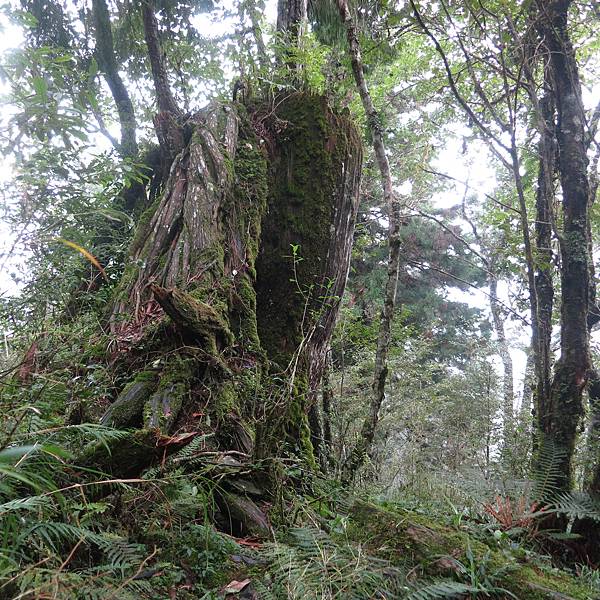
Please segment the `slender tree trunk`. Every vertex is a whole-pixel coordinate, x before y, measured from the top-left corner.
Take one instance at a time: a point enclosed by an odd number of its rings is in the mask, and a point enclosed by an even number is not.
[[[167,71],[164,62],[164,56],[161,47],[160,38],[157,20],[154,11],[152,0],[144,0],[142,4],[142,13],[145,39],[147,47],[155,89],[156,98],[159,110],[163,112],[169,112],[175,115],[180,113],[179,109],[170,88]]]
[[[163,163],[162,168],[162,178],[166,180],[169,174],[170,165],[178,154],[185,147],[184,132],[180,119],[182,115],[170,87],[168,75],[161,46],[158,24],[153,6],[153,0],[143,0],[142,7],[142,17],[144,29],[144,33],[155,91],[156,100],[159,112],[155,115],[153,120],[156,133],[161,149]]]
[[[137,123],[132,102],[128,92],[119,73],[119,66],[115,57],[112,29],[108,7],[105,0],[92,0],[92,11],[96,36],[96,55],[99,67],[103,71],[117,109],[121,130],[121,138],[119,150],[122,156],[128,158],[136,157],[138,153],[136,134]]]
[[[538,316],[537,327],[533,330],[532,344],[535,354],[536,381],[534,397],[534,410],[537,417],[536,428],[543,431],[548,414],[551,392],[552,368],[552,354],[551,347],[553,306],[554,300],[552,234],[554,183],[556,167],[556,142],[554,116],[554,104],[552,92],[548,89],[545,96],[539,103],[538,127],[540,138],[538,146],[538,174],[536,196],[536,211],[535,232],[536,236],[535,275],[538,304]],[[537,437],[534,431],[534,449],[537,448]]]
[[[523,377],[523,383],[521,399],[521,403],[519,411],[520,416],[519,417],[520,420],[531,417],[531,413],[533,404],[533,390],[535,383],[535,369],[533,353],[531,347],[527,350],[527,354],[525,370]]]
[[[349,483],[354,477],[357,470],[363,463],[372,446],[380,411],[385,395],[385,389],[388,372],[387,360],[391,337],[391,327],[394,314],[400,264],[400,208],[398,199],[393,189],[392,177],[385,147],[381,122],[372,100],[365,78],[359,42],[355,24],[346,0],[336,0],[340,15],[346,29],[352,68],[356,84],[359,91],[371,135],[374,152],[381,176],[384,200],[388,215],[388,238],[389,252],[386,284],[377,345],[371,400],[368,415],[363,423],[359,440],[343,468],[343,479]]]
[[[296,63],[296,56],[295,51],[298,47],[299,41],[306,31],[307,25],[308,0],[278,0],[277,26],[277,30],[285,44],[284,50],[278,55],[277,59],[278,65],[285,65],[289,71],[289,75],[291,80],[297,79],[299,73],[302,69],[304,65]]]
[[[137,124],[133,104],[119,72],[119,66],[114,49],[112,29],[108,7],[105,0],[92,0],[92,14],[95,32],[95,54],[98,65],[110,89],[119,119],[121,135],[120,142],[113,138],[107,130],[103,131],[123,159],[131,161],[145,162],[139,159],[136,132]],[[72,320],[78,315],[81,308],[81,297],[98,290],[106,282],[99,271],[90,279],[87,263],[82,271],[79,285],[73,291],[65,311],[65,318]],[[128,186],[123,187],[114,202],[115,208],[135,217],[146,208],[146,188],[141,182],[131,181]],[[107,255],[105,250],[115,238],[115,234],[124,230],[123,222],[111,221],[98,229],[93,244],[92,252],[103,265],[114,259],[114,255]],[[96,116],[102,129],[104,129],[102,116],[98,112]],[[151,174],[152,168],[148,167],[147,174]]]
[[[587,175],[586,135],[584,125],[586,121],[581,98],[581,86],[573,47],[568,34],[568,11],[571,0],[537,1],[539,30],[548,47],[557,108],[557,135],[559,150],[558,166],[563,196],[563,229],[560,241],[561,257],[561,356],[556,365],[551,388],[550,403],[541,419],[542,444],[551,444],[562,452],[557,470],[559,474],[552,483],[557,490],[569,490],[573,483],[573,457],[580,420],[583,413],[582,393],[587,381],[590,366],[588,325],[589,295],[589,266],[588,225],[589,183]]]
[[[322,400],[323,422],[323,431],[324,451],[326,454],[328,467],[330,467],[333,461],[333,448],[332,425],[332,407],[334,394],[330,379],[332,366],[330,351],[327,358],[327,362],[322,382]]]
[[[587,488],[596,495],[600,495],[600,374],[597,368],[591,368],[588,386],[588,393],[590,416],[586,454],[589,464],[584,480]],[[590,303],[588,317],[588,327],[590,331],[600,320],[600,308],[597,300],[595,270],[593,259],[593,244],[590,219],[588,234],[588,238],[590,262]],[[600,159],[600,147],[598,147],[589,168],[589,182],[590,186],[589,209],[591,211],[596,199],[599,184],[598,173],[598,163]],[[600,116],[600,103],[596,108],[588,130],[588,144],[592,144],[595,137]]]
[[[513,364],[508,344],[505,333],[504,323],[504,319],[499,301],[497,292],[498,280],[496,275],[497,265],[497,261],[493,253],[488,265],[488,269],[492,273],[489,284],[490,290],[490,307],[495,330],[498,341],[499,352],[503,367],[503,433],[505,449],[510,451],[514,430],[514,397]]]

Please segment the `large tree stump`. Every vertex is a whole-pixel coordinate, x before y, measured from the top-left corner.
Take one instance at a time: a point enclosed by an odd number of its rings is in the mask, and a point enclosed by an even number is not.
[[[162,193],[141,220],[132,245],[131,257],[113,305],[111,324],[121,354],[117,366],[130,375],[130,381],[103,419],[115,425],[139,424],[166,432],[216,426],[220,446],[246,451],[254,438],[262,458],[286,448],[312,457],[307,415],[315,396],[348,271],[358,197],[362,153],[359,135],[349,120],[334,113],[323,98],[296,91],[273,102],[252,106],[212,104],[181,126],[186,145],[174,159]]]

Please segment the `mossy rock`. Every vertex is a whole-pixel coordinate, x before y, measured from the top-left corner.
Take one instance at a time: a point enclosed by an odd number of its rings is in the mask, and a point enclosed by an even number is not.
[[[521,600],[592,600],[596,597],[590,589],[578,582],[575,576],[566,571],[541,569],[499,549],[492,548],[463,530],[437,522],[431,517],[396,507],[384,507],[358,500],[348,509],[349,520],[348,535],[352,540],[364,543],[368,551],[391,562],[414,565],[415,572],[419,571],[426,577],[453,577],[457,571],[453,567],[453,561],[468,562],[466,555],[469,549],[477,560],[487,555],[489,568],[495,570],[510,566],[497,583],[498,588],[503,588]]]

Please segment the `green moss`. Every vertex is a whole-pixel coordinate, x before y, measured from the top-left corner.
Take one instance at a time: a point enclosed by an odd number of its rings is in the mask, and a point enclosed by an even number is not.
[[[142,371],[136,375],[135,379],[124,388],[117,399],[108,409],[101,419],[101,424],[119,428],[135,426],[141,423],[143,410],[146,402],[150,397],[153,391],[156,387],[157,375],[155,371]]]
[[[272,372],[285,372],[311,329],[329,303],[327,282],[324,277],[337,201],[339,197],[339,167],[360,149],[360,139],[353,125],[347,120],[334,114],[323,97],[297,92],[278,103],[273,126],[275,142],[270,158],[268,210],[261,225],[261,248],[256,263],[257,329],[261,344],[272,363]],[[273,429],[281,434],[288,447],[294,446],[310,464],[316,465],[308,427],[306,399],[308,387],[305,382],[309,365],[303,363],[298,366],[295,385],[291,394],[284,395],[285,415],[277,405],[269,413]],[[276,435],[271,437],[274,444],[281,444]],[[281,394],[272,396],[276,405]]]
[[[230,312],[232,328],[235,330],[239,343],[244,347],[245,352],[249,352],[263,356],[263,352],[258,332],[256,317],[256,295],[252,280],[248,274],[244,273],[239,276],[235,283],[235,290]]]
[[[302,385],[304,391],[294,390],[287,415],[287,421],[286,426],[288,438],[292,440],[298,440],[298,448],[300,456],[304,459],[310,468],[315,471],[319,469],[314,454],[314,450],[311,439],[309,424],[304,401],[307,385]]]
[[[123,274],[119,283],[118,289],[115,293],[115,300],[118,302],[126,302],[129,298],[129,293],[139,274],[139,266],[133,262],[129,262],[125,267]]]
[[[174,288],[169,294],[169,301],[175,309],[177,313],[176,319],[178,323],[201,338],[206,345],[205,350],[213,357],[218,357],[217,336],[224,345],[232,345],[235,339],[229,328],[227,320],[220,311],[217,303],[209,304],[197,299],[198,290],[193,294],[189,294]],[[201,290],[202,295],[206,292]]]
[[[280,104],[277,111],[277,118],[286,123],[284,131],[279,134],[270,174],[268,213],[262,224],[262,248],[257,263],[258,327],[261,342],[272,360],[285,369],[310,325],[303,316],[310,314],[312,322],[322,309],[327,290],[322,288],[322,279],[331,239],[331,225],[338,193],[336,175],[349,154],[353,154],[360,146],[358,135],[350,122],[333,114],[324,98],[305,94],[294,94]]]
[[[150,429],[158,429],[164,433],[169,432],[190,393],[191,383],[195,369],[195,362],[192,358],[172,355],[160,375],[158,387],[155,392],[149,399],[144,408],[144,422],[146,427]]]
[[[214,407],[215,412],[219,421],[223,421],[232,412],[238,412],[238,395],[234,381],[230,380],[225,382],[220,386],[215,398]]]
[[[452,563],[439,560],[447,556],[467,564],[466,553],[469,548],[477,561],[481,561],[487,556],[486,569],[498,572],[507,565],[511,566],[497,584],[511,592],[521,600],[546,600],[558,592],[577,600],[589,600],[589,591],[567,572],[539,568],[520,562],[517,556],[487,545],[462,530],[436,522],[432,517],[395,507],[383,507],[357,500],[349,510],[350,519],[347,534],[350,539],[364,543],[370,553],[390,561],[414,566],[415,571],[431,577],[453,576],[454,572],[448,566]]]
[[[259,249],[259,241],[261,237],[261,223],[266,210],[268,190],[267,163],[264,152],[243,107],[240,107],[240,122],[238,146],[234,160],[231,165],[235,181],[233,193],[224,207],[230,222],[231,242],[228,246],[229,254],[226,258],[235,270],[231,277],[231,290],[229,308],[229,317],[242,345],[247,351],[262,355],[262,350],[257,330],[256,313],[256,293],[254,287],[256,279],[256,269],[255,264]]]

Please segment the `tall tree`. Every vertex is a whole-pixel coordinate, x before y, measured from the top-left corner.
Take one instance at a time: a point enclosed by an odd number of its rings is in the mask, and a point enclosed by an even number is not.
[[[394,191],[390,165],[387,157],[380,117],[374,105],[366,82],[356,26],[346,0],[337,0],[338,9],[346,30],[353,75],[359,92],[371,135],[374,152],[380,173],[383,190],[384,203],[387,209],[389,253],[387,271],[387,278],[380,321],[369,413],[363,425],[360,437],[344,468],[343,479],[350,482],[365,459],[366,453],[371,449],[382,403],[385,396],[385,389],[388,372],[387,358],[391,339],[391,329],[395,308],[400,262],[400,223],[401,219],[399,198]]]
[[[555,367],[549,405],[540,416],[540,427],[544,440],[560,448],[563,452],[559,467],[560,474],[553,483],[560,489],[569,489],[573,484],[573,460],[576,439],[583,410],[582,394],[587,381],[590,367],[588,323],[589,297],[589,189],[585,123],[586,117],[582,101],[579,73],[573,46],[570,39],[568,13],[572,1],[559,0],[550,2],[537,2],[537,28],[548,49],[556,104],[558,152],[558,168],[562,190],[563,230],[559,238],[561,258],[561,356]]]

